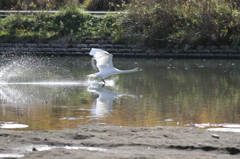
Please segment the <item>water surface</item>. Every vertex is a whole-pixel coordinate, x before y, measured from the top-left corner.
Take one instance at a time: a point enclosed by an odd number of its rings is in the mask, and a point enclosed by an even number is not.
[[[86,125],[106,125],[143,127],[160,126],[186,126],[209,127],[216,127],[223,126],[222,124],[230,123],[239,126],[240,122],[240,62],[236,60],[192,60],[130,59],[114,58],[114,66],[120,69],[131,69],[139,66],[144,71],[132,73],[117,75],[107,78],[105,87],[102,87],[102,80],[93,79],[89,80],[86,75],[96,72],[91,68],[90,57],[40,58],[25,58],[1,58],[0,85],[0,127],[8,126],[12,124],[18,125],[21,130],[36,130],[69,129],[79,127]]]

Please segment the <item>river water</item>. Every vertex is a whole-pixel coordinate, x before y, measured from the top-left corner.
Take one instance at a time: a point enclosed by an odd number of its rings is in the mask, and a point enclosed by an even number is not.
[[[70,129],[80,127],[86,125],[106,125],[140,127],[163,126],[191,126],[203,128],[214,127],[218,127],[224,125],[240,125],[240,61],[236,60],[186,60],[152,59],[130,59],[114,58],[113,62],[115,66],[120,69],[130,69],[138,67],[143,71],[126,74],[114,75],[106,79],[106,84],[103,88],[101,80],[93,79],[88,79],[87,75],[97,72],[91,68],[91,57],[46,57],[42,58],[38,57],[19,57],[17,58],[4,58],[0,59],[1,63],[0,76],[0,128],[22,128],[19,130],[39,130]]]

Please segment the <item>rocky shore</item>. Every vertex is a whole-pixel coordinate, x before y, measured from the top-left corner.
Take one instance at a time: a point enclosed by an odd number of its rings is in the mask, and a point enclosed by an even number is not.
[[[201,59],[216,59],[220,58],[225,59],[240,59],[240,46],[232,47],[226,45],[218,47],[214,46],[205,47],[200,45],[193,49],[190,45],[185,45],[185,47],[180,48],[176,48],[170,44],[165,48],[149,47],[139,47],[138,45],[134,45],[116,44],[108,40],[81,40],[70,43],[64,43],[58,40],[51,40],[44,43],[12,43],[0,42],[0,54],[3,55],[25,55],[25,54],[29,55],[33,54],[37,55],[56,56],[82,56],[87,55],[92,48],[98,48],[103,49],[107,51],[115,56],[122,57],[145,58],[187,58],[192,59],[190,58]]]

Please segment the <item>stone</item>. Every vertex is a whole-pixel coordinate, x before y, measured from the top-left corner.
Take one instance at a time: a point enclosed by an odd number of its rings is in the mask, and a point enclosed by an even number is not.
[[[112,49],[108,48],[106,51],[110,53],[117,53],[118,51],[118,49]]]
[[[88,44],[77,44],[76,47],[79,48],[87,48],[88,46]]]
[[[51,45],[49,44],[38,44],[38,46],[36,47],[43,48],[47,48]]]
[[[80,52],[90,52],[92,50],[89,48],[82,48],[81,47]]]
[[[102,48],[113,48],[114,45],[112,44],[102,44]]]
[[[229,45],[223,45],[218,48],[225,50],[229,49]]]
[[[36,47],[38,45],[35,43],[29,43],[25,44],[25,47]]]
[[[57,55],[59,53],[57,52],[46,52],[46,55]]]
[[[138,45],[127,45],[127,48],[135,49],[137,46]]]
[[[48,40],[47,42],[50,44],[54,44],[58,43],[58,40]]]
[[[112,52],[113,56],[118,57],[122,57],[123,55],[123,53],[113,53]]]
[[[135,53],[123,53],[123,57],[135,57]]]
[[[150,55],[149,53],[147,57],[150,58],[148,57],[153,58],[163,58],[161,57],[169,58],[173,58],[174,56],[174,54],[167,54],[169,53],[165,54],[160,54],[154,53],[150,53]]]
[[[136,53],[135,57],[147,57],[148,55],[148,53]]]
[[[55,49],[51,48],[43,48],[42,51],[45,52],[51,52]]]
[[[12,43],[0,43],[0,47],[11,47],[12,45]]]
[[[189,49],[183,52],[188,53],[196,53],[198,51],[194,49]]]
[[[98,39],[97,44],[106,44],[108,42],[105,40],[99,40]]]
[[[146,50],[146,53],[152,53],[156,52],[155,49],[149,48]]]
[[[95,40],[85,40],[85,42],[83,43],[88,44],[94,44],[95,42]]]
[[[42,50],[42,48],[33,48],[29,50],[31,50],[37,52],[41,52]]]
[[[132,49],[119,49],[119,53],[129,53],[131,50]]]
[[[89,44],[89,47],[92,48],[101,48],[101,44]]]
[[[13,44],[12,45],[12,46],[17,47],[22,47],[26,44],[20,43],[15,43]]]
[[[118,44],[114,45],[114,48],[125,48],[126,46],[121,44]]]
[[[70,52],[79,52],[81,50],[78,48],[68,48],[67,51]]]
[[[132,49],[132,51],[130,52],[135,53],[139,53],[143,52],[143,49]]]
[[[63,46],[60,44],[51,44],[51,47],[56,48],[61,48]]]
[[[210,51],[212,52],[210,53],[223,53],[223,50],[221,49],[215,49]]]
[[[57,52],[66,52],[67,49],[65,48],[55,48],[54,51]]]

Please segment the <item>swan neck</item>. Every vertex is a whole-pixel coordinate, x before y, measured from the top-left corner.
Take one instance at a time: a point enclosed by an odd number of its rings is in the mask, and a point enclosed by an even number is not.
[[[130,70],[118,70],[119,73],[127,73],[136,72],[138,70],[136,69],[132,69]]]

